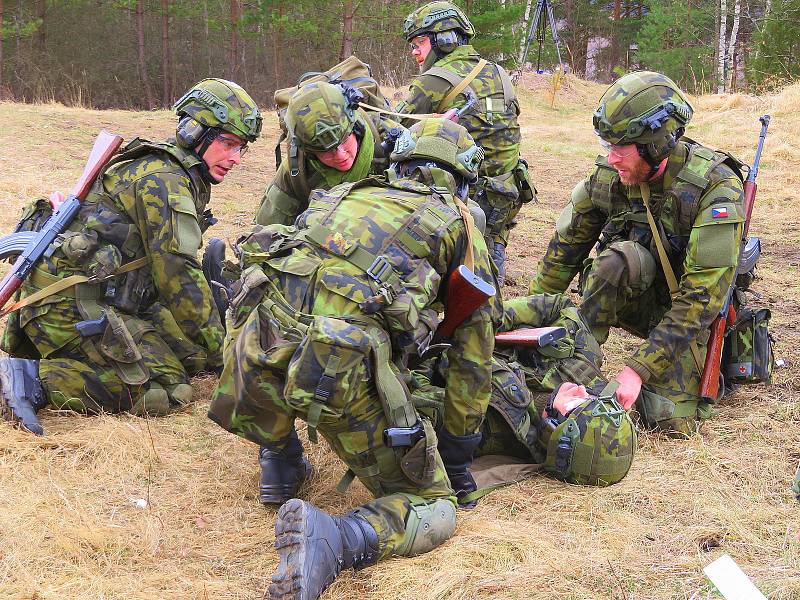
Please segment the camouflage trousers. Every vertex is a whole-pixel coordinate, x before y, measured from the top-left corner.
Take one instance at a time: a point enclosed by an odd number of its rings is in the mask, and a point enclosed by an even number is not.
[[[295,416],[309,422],[309,436],[313,442],[320,433],[350,470],[376,498],[352,511],[369,522],[378,535],[380,558],[396,555],[412,555],[432,549],[450,537],[455,527],[455,497],[433,439],[427,440],[433,462],[432,476],[423,482],[411,480],[405,470],[409,453],[385,446],[382,433],[389,426],[375,384],[374,369],[366,359],[351,365],[341,377],[352,383],[344,392],[341,386],[333,390],[326,404],[308,403],[298,394],[284,394],[287,384],[286,372],[299,343],[286,340],[261,305],[252,311],[244,324],[233,329],[226,341],[223,373],[213,394],[209,417],[227,430],[261,445],[280,450],[293,428]],[[435,506],[441,511],[442,499],[452,509],[448,524],[439,527],[432,537],[430,531],[423,531],[419,524],[431,521],[429,514]]]
[[[659,322],[670,307],[670,293],[656,260],[648,250],[636,242],[624,241],[611,244],[586,265],[581,277],[582,313],[597,340],[604,344],[612,326],[620,327],[643,339],[647,337],[649,331]],[[644,385],[635,406],[647,427],[686,434],[694,433],[703,421],[712,415],[711,403],[699,395],[700,375],[691,352],[688,348],[676,360],[673,367],[656,379],[652,379]],[[704,360],[709,333],[707,330],[697,341],[701,360]]]
[[[491,257],[498,269],[500,285],[503,285],[505,277],[505,252],[508,242],[510,231],[516,223],[515,219],[521,208],[522,204],[515,186],[511,185],[505,194],[483,187],[477,192],[475,200],[484,212],[486,217],[485,241]]]
[[[76,335],[75,324],[82,319],[73,301],[54,297],[50,303],[23,308],[15,332],[7,330],[4,342],[9,343],[10,354],[16,354],[8,340],[12,338],[23,339],[31,355],[40,357],[39,376],[49,403],[58,409],[69,409],[84,413],[116,412],[129,411],[136,413],[164,414],[192,401],[192,388],[182,362],[151,321],[125,315],[119,316],[109,307],[99,307],[112,315],[114,326],[107,325],[104,331],[83,337]]]

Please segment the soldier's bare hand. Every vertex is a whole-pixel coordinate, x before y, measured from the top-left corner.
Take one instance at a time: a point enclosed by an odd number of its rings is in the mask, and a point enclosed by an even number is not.
[[[569,382],[564,382],[559,388],[553,402],[553,406],[560,414],[567,415],[576,407],[588,399],[588,395],[585,386]]]
[[[626,411],[632,407],[638,397],[641,390],[642,382],[641,378],[637,372],[627,366],[617,375],[616,380],[619,384],[616,392],[616,396],[618,401]]]

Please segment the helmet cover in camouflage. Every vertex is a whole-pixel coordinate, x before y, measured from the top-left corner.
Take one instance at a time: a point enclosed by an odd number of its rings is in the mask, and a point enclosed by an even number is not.
[[[611,144],[622,145],[635,143],[645,147],[650,157],[655,161],[660,161],[672,151],[679,136],[678,130],[685,128],[692,116],[693,110],[685,95],[672,80],[663,74],[647,71],[628,73],[613,83],[602,96],[593,117],[595,132],[601,139]]]
[[[418,159],[429,159],[447,166],[471,183],[477,179],[478,168],[484,156],[484,150],[475,143],[472,137],[464,127],[448,119],[438,118],[429,118],[420,121],[409,129],[404,131],[396,141],[390,160],[397,163]]]
[[[607,486],[620,481],[629,471],[637,446],[636,431],[628,415],[612,394],[601,394],[601,397],[592,397],[576,408],[561,422],[552,429],[553,418],[544,418],[539,427],[539,442],[546,450],[544,469],[557,478],[583,485]]]
[[[186,115],[191,116],[194,120],[207,127],[217,128],[231,133],[249,142],[253,142],[261,135],[262,117],[256,103],[244,89],[232,82],[216,78],[208,78],[197,83],[176,102],[173,109],[179,117]]]
[[[339,146],[351,133],[357,118],[355,111],[357,100],[349,98],[341,86],[325,82],[313,82],[303,86],[293,94],[287,106],[286,119],[288,131],[293,132],[299,146],[308,151],[323,152]]]
[[[416,9],[406,19],[403,26],[404,37],[408,41],[423,34],[429,33],[433,34],[451,30],[457,30],[463,33],[467,39],[471,39],[475,33],[474,27],[464,13],[456,6],[450,2],[442,1],[434,1]]]

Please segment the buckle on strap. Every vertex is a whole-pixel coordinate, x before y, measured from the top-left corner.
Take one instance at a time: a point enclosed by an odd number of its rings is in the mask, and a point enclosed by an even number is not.
[[[388,271],[390,276],[393,271],[392,265],[384,255],[378,255],[366,271],[366,274],[372,279],[381,284],[385,284],[388,279],[384,280],[383,277]]]

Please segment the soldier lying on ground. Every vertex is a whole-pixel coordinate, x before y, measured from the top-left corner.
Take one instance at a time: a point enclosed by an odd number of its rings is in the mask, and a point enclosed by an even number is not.
[[[325,82],[316,82],[304,85],[292,96],[287,107],[285,118],[289,141],[289,157],[281,162],[273,179],[266,189],[255,222],[262,225],[278,224],[291,225],[297,216],[307,208],[309,195],[313,189],[329,189],[340,183],[358,181],[370,175],[381,174],[388,166],[391,145],[385,149],[381,144],[399,124],[381,117],[379,113],[363,111],[358,105],[361,93],[345,84],[333,84]]]
[[[710,325],[725,304],[736,272],[743,224],[743,188],[739,162],[723,152],[714,151],[682,136],[694,111],[681,90],[666,76],[651,72],[635,72],[620,78],[605,92],[594,115],[595,130],[607,155],[598,158],[595,170],[574,188],[571,200],[558,219],[555,232],[530,287],[530,293],[563,292],[578,272],[583,299],[581,310],[599,343],[604,343],[612,326],[619,326],[644,339],[617,376],[619,401],[627,410],[635,404],[646,426],[686,435],[695,432],[712,413],[711,406],[718,398],[701,398],[699,389]],[[660,261],[658,243],[665,247],[666,261]],[[593,245],[597,244],[597,257],[588,260]],[[652,214],[652,224],[648,224],[647,204]]]
[[[521,134],[517,120],[520,108],[509,76],[500,64],[484,60],[468,42],[475,34],[474,27],[460,9],[450,2],[435,1],[418,8],[406,18],[402,33],[411,47],[411,52],[420,67],[420,75],[410,83],[408,95],[397,106],[397,112],[418,114],[443,113],[452,108],[463,106],[469,93],[477,98],[477,104],[458,119],[486,153],[479,170],[479,178],[471,196],[482,208],[486,216],[486,235],[487,245],[500,274],[499,280],[502,286],[505,275],[505,252],[511,228],[522,204],[535,199],[535,191],[529,177],[527,164],[520,157]],[[408,118],[402,123],[408,127],[414,122]]]
[[[602,355],[600,348],[576,307],[565,295],[538,294],[504,301],[503,331],[526,327],[560,326],[567,330],[567,336],[544,347],[496,346],[493,359],[491,400],[481,430],[482,438],[474,457],[504,456],[543,466],[546,473],[573,483],[603,486],[620,481],[628,473],[636,448],[636,433],[627,413],[617,402],[601,371]],[[446,361],[441,361],[434,371],[415,371],[413,395],[415,406],[436,423],[441,419],[443,389],[429,383],[440,378],[439,372],[446,371]],[[513,461],[496,460],[494,464],[500,476],[472,470],[483,486],[509,482],[531,472],[529,468],[515,469]],[[467,499],[480,497],[485,491],[480,490]]]
[[[239,246],[243,271],[229,310],[224,369],[208,415],[225,428],[275,452],[275,461],[302,469],[290,435],[295,416],[306,420],[312,443],[319,433],[376,499],[338,518],[302,501],[292,498],[278,510],[275,545],[281,559],[268,592],[270,598],[316,598],[344,568],[361,568],[393,555],[411,556],[432,550],[451,536],[455,528],[456,498],[450,480],[457,486],[465,479],[489,400],[494,329],[501,307],[497,301],[484,304],[455,329],[445,385],[439,447],[449,458],[443,462],[431,424],[419,418],[399,378],[396,359],[413,352],[438,324],[437,310],[448,294],[444,283],[463,262],[485,281],[493,281],[490,259],[482,237],[473,231],[463,201],[483,154],[463,127],[444,119],[426,119],[404,133],[395,145],[389,179],[370,179],[312,193],[308,208],[293,226],[259,227]],[[419,438],[408,444],[386,435],[388,429],[400,427],[423,432]]]
[[[92,279],[45,297],[10,315],[2,347],[12,358],[0,358],[0,407],[4,417],[39,435],[44,433],[35,413],[46,405],[92,413],[104,411],[162,414],[192,401],[189,374],[220,369],[224,331],[197,258],[203,232],[213,221],[207,208],[213,184],[222,182],[260,132],[262,118],[253,99],[237,84],[219,79],[205,79],[189,90],[175,105],[178,121],[175,140],[159,143],[136,139],[111,161],[52,254],[35,267],[21,289],[22,299],[71,275],[82,274]],[[19,228],[30,229],[42,221],[50,206],[42,200],[27,209]],[[143,262],[138,268],[125,270],[137,261]]]

